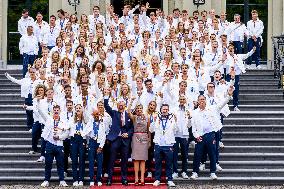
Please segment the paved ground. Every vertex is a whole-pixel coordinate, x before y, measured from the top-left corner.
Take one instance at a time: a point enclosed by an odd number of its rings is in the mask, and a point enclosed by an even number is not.
[[[184,189],[188,188],[193,189],[284,189],[284,185],[282,186],[263,186],[259,185],[255,186],[235,185],[180,185],[174,188],[175,189]],[[41,187],[30,185],[31,186],[25,185],[18,185],[14,186],[0,186],[0,189],[38,189]],[[142,187],[129,186],[127,187],[122,187],[125,188],[130,188],[128,189],[137,188],[142,188],[146,189],[150,187],[146,187],[148,186]],[[60,188],[55,186],[54,187],[50,187],[47,189],[58,189]],[[103,188],[108,188],[112,189],[116,188],[115,186],[109,187],[104,186]],[[87,189],[90,187],[80,187],[80,189]],[[100,187],[94,187],[97,188],[102,188]],[[119,188],[122,188],[120,185]],[[67,187],[70,188],[74,188],[72,187]],[[62,189],[61,187],[60,189]]]

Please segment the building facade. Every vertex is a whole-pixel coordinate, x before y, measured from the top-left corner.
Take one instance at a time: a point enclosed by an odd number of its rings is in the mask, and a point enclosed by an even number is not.
[[[250,9],[255,7],[257,9],[262,5],[263,12],[267,21],[265,31],[265,42],[263,48],[265,53],[264,57],[271,61],[272,55],[272,47],[271,36],[280,35],[284,32],[284,0],[205,0],[205,4],[198,7],[198,10],[206,10],[215,9],[217,15],[222,11],[227,11],[228,14],[240,13],[242,15],[240,12],[233,12],[238,8],[245,11],[244,18],[250,19]],[[11,27],[8,25],[9,21],[8,15],[11,5],[18,1],[13,0],[1,0],[0,3],[0,68],[5,67],[13,61],[13,57],[10,51],[15,51],[10,46],[9,39],[13,33],[18,31],[11,31]],[[175,8],[184,9],[189,10],[190,14],[193,10],[197,10],[197,6],[193,2],[194,0],[149,0],[145,2],[149,2],[152,9],[161,8],[168,15]],[[100,6],[102,14],[104,14],[107,6],[110,4],[117,6],[122,6],[124,2],[139,3],[144,2],[143,0],[81,0],[79,5],[77,7],[77,11],[78,15],[84,14],[91,14],[93,5],[97,5]],[[48,15],[56,14],[57,9],[62,9],[70,13],[75,13],[74,7],[69,4],[67,0],[42,0],[38,1],[26,0],[18,0],[25,5],[31,5],[34,1],[36,3],[45,1],[48,6]],[[20,17],[22,12],[18,12],[18,20]],[[120,9],[120,7],[116,7],[114,8]],[[72,3],[75,0],[71,0]]]

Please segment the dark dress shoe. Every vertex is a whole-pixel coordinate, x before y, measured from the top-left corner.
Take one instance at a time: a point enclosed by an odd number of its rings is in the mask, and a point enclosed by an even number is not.
[[[123,180],[125,181],[122,181],[122,185],[127,186],[128,186],[128,184],[127,180]]]
[[[107,186],[111,186],[112,184],[112,183],[109,179],[106,183]]]

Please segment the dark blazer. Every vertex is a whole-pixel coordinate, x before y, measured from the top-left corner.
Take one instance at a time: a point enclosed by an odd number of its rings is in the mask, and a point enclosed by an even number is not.
[[[109,132],[107,136],[107,140],[113,141],[116,140],[120,132],[122,133],[120,134],[127,133],[128,133],[128,138],[123,138],[123,140],[129,140],[132,138],[133,132],[134,130],[132,121],[129,116],[127,112],[125,110],[125,122],[124,120],[125,125],[122,126],[121,123],[121,113],[116,110],[112,110],[112,108],[108,105],[109,99],[104,99],[104,107],[107,113],[111,116],[112,120],[112,124],[110,128]],[[124,141],[127,142],[129,141]]]

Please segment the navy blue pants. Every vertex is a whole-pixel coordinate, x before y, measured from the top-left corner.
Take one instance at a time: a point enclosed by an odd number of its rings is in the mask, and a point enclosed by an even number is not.
[[[183,172],[187,173],[188,163],[187,164],[188,159],[189,147],[188,139],[186,138],[175,137],[175,139],[176,143],[174,144],[173,161],[173,172],[178,173],[178,157],[179,149],[181,150],[182,166],[182,172]]]
[[[193,163],[193,172],[199,173],[199,168],[202,156],[205,148],[207,149],[207,152],[209,156],[210,162],[210,173],[215,173],[216,171],[216,145],[215,132],[211,132],[202,136],[202,141],[197,143],[195,146],[194,158]]]
[[[110,142],[109,140],[106,140],[105,143],[103,150],[103,158],[104,156],[103,165],[103,172],[108,174],[109,172],[109,167],[110,151],[110,145],[111,147]]]
[[[34,121],[33,116],[33,111],[31,110],[26,110],[27,119],[26,123],[28,128],[31,129],[32,129]],[[33,104],[32,98],[32,94],[29,94],[27,99],[26,97],[25,99],[25,105],[30,106],[34,105]]]
[[[256,64],[257,67],[260,63],[259,64],[260,52],[260,48],[261,38],[259,37],[258,36],[257,41],[254,41],[252,38],[248,39],[248,52],[252,50],[254,46],[256,47],[256,51],[254,52],[252,56],[250,56],[247,60],[247,64],[250,65],[251,65],[252,61],[254,60]]]
[[[70,140],[71,139],[67,138],[63,141],[64,151],[64,171],[67,172],[68,168],[68,158],[70,154]]]
[[[120,152],[121,160],[121,180],[123,181],[127,180],[127,168],[128,158],[129,146],[130,142],[128,141],[123,141],[126,140],[130,140],[128,139],[123,139],[120,137],[116,137],[118,138],[113,141],[110,141],[110,154],[109,165],[109,169],[108,180],[111,181],[112,181],[114,166],[118,151]]]
[[[33,124],[32,129],[32,149],[34,152],[38,152],[38,147],[37,147],[39,139],[41,138],[42,129],[42,125],[43,124],[39,123],[39,121],[37,121]]]
[[[41,139],[41,156],[45,156],[45,152],[47,141],[42,138]]]
[[[64,155],[63,146],[57,146],[49,142],[47,142],[46,147],[45,165],[45,181],[50,181],[52,165],[54,157],[55,157],[56,160],[57,170],[59,177],[59,181],[63,181],[64,179],[64,162],[63,164]]]
[[[32,66],[36,58],[36,55],[29,55],[24,53],[23,56],[23,79],[28,71],[28,65],[31,65]]]
[[[237,41],[233,41],[233,43],[235,51],[234,50],[235,54],[242,54],[243,49],[242,48],[243,42]]]
[[[98,153],[97,150],[99,147],[99,143],[97,143],[97,141],[93,139],[90,139],[89,142],[88,161],[89,159],[89,172],[90,182],[93,182],[94,180],[94,166],[95,160],[94,162],[95,158],[97,162],[97,169],[96,182],[101,182],[102,175],[103,161],[103,152]]]
[[[219,143],[221,140],[221,130],[220,130],[215,133],[216,149],[215,153],[216,157],[216,163],[219,164]],[[208,152],[206,146],[203,151],[203,154],[201,159],[201,163],[205,164],[207,160],[207,156]]]
[[[235,89],[233,92],[233,107],[237,107],[239,104],[239,85],[240,75],[235,75],[235,81],[234,85]],[[228,73],[226,78],[228,82],[231,80],[231,77]]]
[[[155,165],[155,180],[161,180],[162,168],[162,161],[163,157],[165,158],[166,166],[166,176],[168,181],[172,181],[173,165],[173,147],[171,146],[163,146],[155,145],[154,149]]]
[[[71,150],[72,168],[73,182],[78,181],[84,181],[85,167],[85,161],[86,145],[86,141],[82,136],[75,134],[73,138],[72,136],[70,142],[71,146]],[[79,166],[79,171],[77,171],[77,170]],[[78,160],[78,156],[79,158],[79,163]],[[64,156],[63,154],[63,158],[64,160]]]

